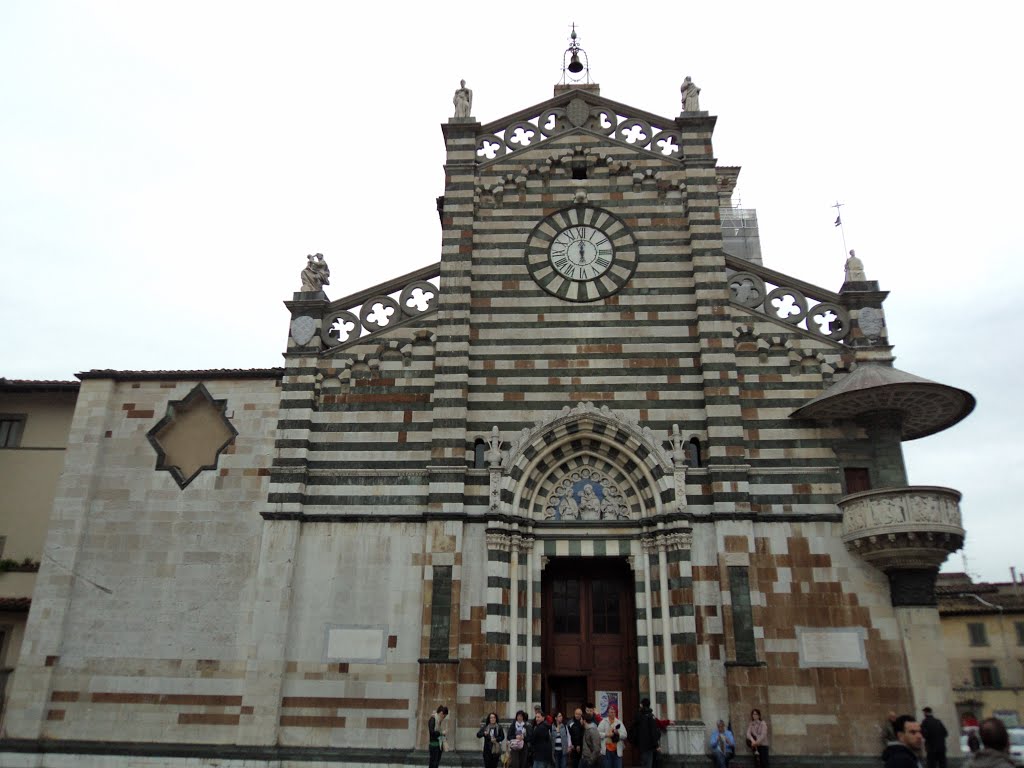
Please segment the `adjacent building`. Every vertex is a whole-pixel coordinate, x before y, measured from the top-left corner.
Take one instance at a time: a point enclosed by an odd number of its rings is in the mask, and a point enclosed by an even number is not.
[[[79,386],[79,381],[25,381],[0,378],[0,532],[0,703],[19,654],[37,572],[42,555],[50,512],[65,456],[67,441]]]
[[[976,583],[964,573],[940,574],[937,586],[945,652],[948,659],[959,723],[963,725],[973,724],[987,717],[1001,717],[1009,726],[1018,727],[1024,725],[1024,584],[1016,580],[1003,583]]]

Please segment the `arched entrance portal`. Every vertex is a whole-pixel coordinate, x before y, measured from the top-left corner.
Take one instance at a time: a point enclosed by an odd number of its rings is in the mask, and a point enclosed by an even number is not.
[[[600,692],[618,693],[620,715],[628,723],[638,706],[638,691],[635,596],[636,590],[633,574],[625,558],[551,558],[542,574],[542,703],[549,712],[561,711],[570,719],[574,709],[591,700],[601,708]]]

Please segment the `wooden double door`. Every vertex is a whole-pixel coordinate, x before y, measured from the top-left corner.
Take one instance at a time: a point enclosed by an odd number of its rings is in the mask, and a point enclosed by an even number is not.
[[[542,704],[550,712],[562,711],[568,720],[576,708],[591,700],[601,709],[600,692],[621,692],[620,717],[629,724],[638,706],[635,588],[632,572],[623,558],[554,558],[547,564],[542,577]]]

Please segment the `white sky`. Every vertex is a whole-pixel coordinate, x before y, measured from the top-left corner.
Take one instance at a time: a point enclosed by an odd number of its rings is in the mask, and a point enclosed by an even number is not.
[[[688,73],[702,89],[701,106],[718,116],[714,150],[721,164],[743,165],[739,188],[743,206],[758,208],[765,265],[834,290],[841,284],[844,255],[831,204],[842,200],[847,240],[890,296],[885,310],[900,369],[971,391],[979,401],[973,416],[952,431],[904,445],[912,483],[961,489],[970,573],[988,580],[1007,580],[1009,565],[1024,566],[1015,482],[1024,472],[1017,441],[1024,427],[1016,386],[1024,365],[1005,342],[1017,324],[1013,305],[1024,293],[1020,240],[1022,151],[1019,36],[1024,14],[1019,3],[567,3],[466,3],[54,2],[2,0],[0,18],[0,376],[62,379],[91,368],[171,369],[280,366],[289,321],[282,303],[296,289],[306,253],[324,252],[332,269],[332,299],[439,260],[440,231],[434,201],[443,191],[443,123],[460,77],[474,90],[473,114],[484,123],[549,98],[559,76],[570,22],[575,21],[603,95],[671,118],[679,112],[679,84]],[[963,569],[959,553],[946,570]]]

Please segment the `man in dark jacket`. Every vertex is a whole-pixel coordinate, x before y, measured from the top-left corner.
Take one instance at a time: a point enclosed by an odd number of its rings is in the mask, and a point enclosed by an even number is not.
[[[927,768],[946,768],[946,740],[948,736],[947,729],[941,721],[933,716],[931,707],[926,707],[922,710],[925,716],[921,723],[921,729],[924,740],[927,756]]]
[[[882,755],[884,763],[884,768],[921,768],[920,753],[923,742],[920,725],[912,715],[902,715],[894,721],[894,728],[896,735],[896,741],[885,748]]]
[[[583,712],[581,708],[576,708],[573,719],[569,722],[568,727],[571,743],[570,757],[571,756],[570,768],[579,768],[581,757],[583,741],[583,737],[586,725],[583,719]]]
[[[528,730],[527,735],[532,752],[533,768],[546,768],[552,763],[552,746],[550,730],[542,711],[536,711],[532,730]]]
[[[649,698],[644,698],[635,720],[628,730],[629,740],[640,753],[642,768],[652,768],[655,754],[658,749],[660,740],[660,732],[651,709]]]

